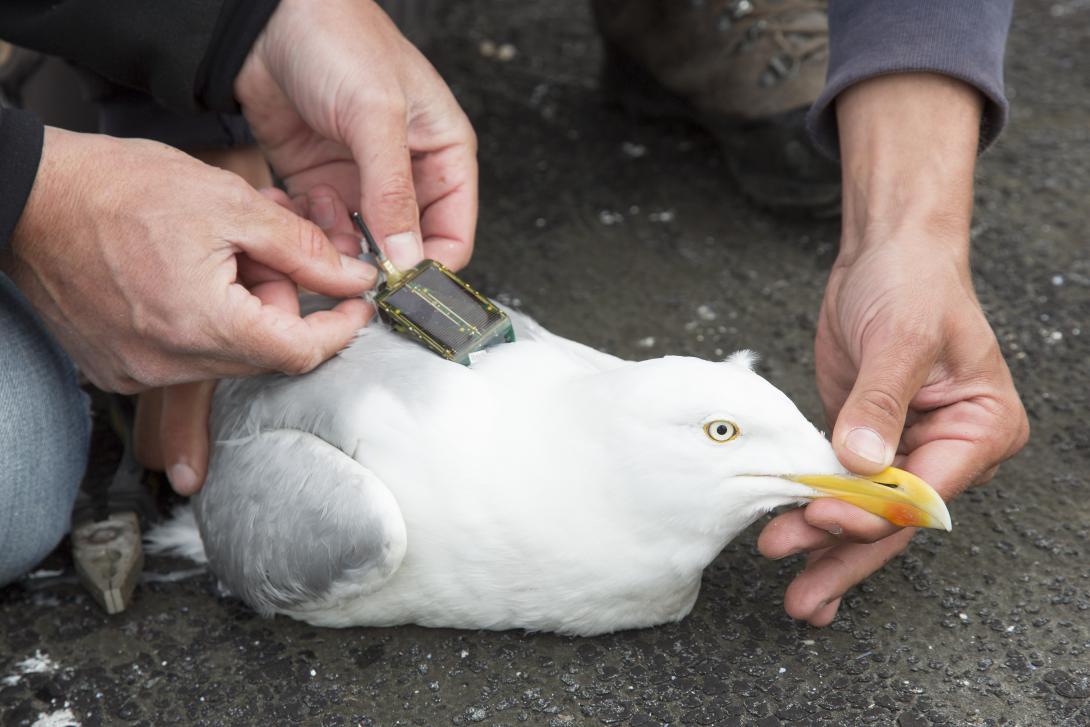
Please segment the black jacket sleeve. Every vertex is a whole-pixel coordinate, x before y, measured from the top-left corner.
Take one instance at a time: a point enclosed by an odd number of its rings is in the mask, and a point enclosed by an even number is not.
[[[34,181],[42,148],[43,130],[41,122],[32,113],[0,107],[0,252],[4,248],[18,222]]]
[[[1008,103],[1004,94],[1003,65],[1005,46],[1012,13],[1013,0],[829,0],[830,59],[826,87],[811,109],[808,120],[813,137],[820,148],[835,158],[839,150],[835,106],[835,98],[851,85],[878,75],[909,72],[932,72],[960,79],[977,88],[986,100],[981,126],[981,149],[993,143],[1007,121]]]
[[[147,0],[6,0],[0,4],[0,37],[9,42],[70,60],[118,84],[147,92],[167,108],[181,112],[206,109],[236,111],[231,86],[246,54],[276,6],[278,0],[195,0],[154,2]]]
[[[155,2],[147,0],[4,0],[0,5],[0,37],[14,44],[64,58],[118,84],[145,91],[166,107],[181,113],[198,110],[237,111],[232,83],[252,45],[280,0],[179,0]],[[26,113],[0,109],[0,251],[4,248],[19,218],[35,176],[42,145],[42,124]]]

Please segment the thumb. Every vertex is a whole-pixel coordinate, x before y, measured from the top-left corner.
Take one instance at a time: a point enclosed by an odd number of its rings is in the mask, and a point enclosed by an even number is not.
[[[903,339],[864,347],[856,381],[837,418],[832,437],[833,446],[839,460],[850,471],[862,474],[873,474],[891,465],[898,447],[910,403],[927,379],[936,357],[935,346]]]
[[[366,128],[351,130],[348,135],[350,148],[360,170],[361,194],[360,211],[387,256],[395,266],[403,270],[410,268],[423,259],[423,247],[418,204],[408,137],[408,122],[406,113],[395,106],[369,117]]]

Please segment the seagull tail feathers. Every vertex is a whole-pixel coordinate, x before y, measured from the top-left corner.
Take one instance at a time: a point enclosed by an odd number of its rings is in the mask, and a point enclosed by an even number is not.
[[[150,554],[159,555],[166,555],[185,558],[199,564],[207,564],[208,561],[195,517],[192,505],[187,504],[175,507],[170,519],[156,526],[146,534],[144,539],[146,551]]]

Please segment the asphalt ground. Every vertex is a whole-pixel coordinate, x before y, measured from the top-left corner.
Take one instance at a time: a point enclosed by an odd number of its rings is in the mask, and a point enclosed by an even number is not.
[[[114,618],[104,615],[75,581],[62,548],[46,565],[65,571],[0,590],[0,723],[27,726],[44,717],[83,724],[548,725],[929,724],[1090,725],[1090,436],[1086,424],[1090,311],[1090,3],[1025,1],[1018,4],[1008,52],[1008,90],[1013,106],[1010,128],[980,163],[973,241],[976,286],[1030,413],[1033,440],[989,487],[972,491],[952,504],[953,533],[922,533],[907,553],[847,596],[835,623],[820,631],[792,621],[782,611],[782,593],[802,562],[762,560],[753,548],[758,526],[730,545],[708,570],[694,612],[679,624],[588,639],[516,632],[490,633],[417,628],[322,630],[282,618],[260,619],[237,601],[218,598],[212,578],[179,561],[151,557],[133,609]],[[762,353],[760,371],[791,395],[814,421],[822,420],[813,380],[811,342],[824,281],[835,254],[838,225],[778,219],[751,207],[728,179],[713,142],[687,124],[634,119],[605,105],[596,77],[601,54],[583,1],[472,0],[453,4],[438,15],[431,55],[474,121],[480,136],[482,192],[478,251],[466,277],[567,336],[633,359],[675,353],[715,357],[744,346]]]

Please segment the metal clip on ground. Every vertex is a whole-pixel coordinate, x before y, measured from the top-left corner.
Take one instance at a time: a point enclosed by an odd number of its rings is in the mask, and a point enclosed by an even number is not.
[[[118,468],[112,478],[86,478],[73,517],[73,528],[71,538],[72,554],[77,573],[95,601],[109,614],[120,613],[132,604],[135,587],[141,576],[144,562],[140,521],[137,513],[148,496],[144,483],[144,470],[135,460],[133,453],[132,417],[126,402],[117,395],[110,397],[109,408],[111,427],[124,442],[124,450]]]
[[[94,599],[110,614],[121,613],[131,604],[135,587],[143,569],[143,556],[139,520],[134,512],[112,513],[106,520],[86,522],[72,531],[72,547],[77,572]]]

